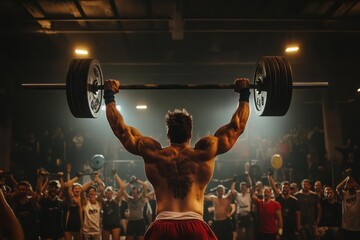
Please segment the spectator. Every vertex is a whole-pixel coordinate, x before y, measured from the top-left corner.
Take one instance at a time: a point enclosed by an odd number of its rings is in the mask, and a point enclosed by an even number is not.
[[[237,219],[237,235],[238,235],[240,239],[253,239],[254,233],[254,224],[253,219],[251,213],[251,194],[250,194],[248,186],[246,182],[242,182],[239,184],[240,188],[240,192],[235,191],[235,187],[236,181],[233,181],[232,185],[231,186],[231,191],[233,194],[235,198],[235,202],[237,206],[237,213],[236,211]]]
[[[281,187],[281,192],[275,185],[274,180],[272,176],[272,172],[270,170],[268,177],[269,183],[274,193],[275,200],[280,203],[281,207],[281,212],[283,220],[283,226],[284,224],[283,233],[281,239],[286,240],[291,240],[295,239],[295,232],[300,231],[300,212],[298,202],[296,198],[290,195],[290,186],[289,182],[282,182]]]
[[[281,207],[279,203],[271,199],[271,187],[264,187],[263,199],[259,199],[253,191],[252,196],[252,200],[256,203],[258,211],[259,221],[259,240],[273,240],[278,239],[282,236],[283,232],[283,222],[281,212]]]
[[[319,230],[320,234],[322,240],[327,240],[340,239],[338,238],[339,236],[338,231],[341,226],[341,204],[337,201],[336,201],[333,188],[329,187],[325,187],[324,192],[324,196],[326,197],[321,200],[322,213],[320,223],[320,232]]]
[[[219,185],[216,189],[217,195],[205,195],[205,201],[212,201],[214,208],[214,220],[211,227],[213,231],[219,240],[232,240],[232,231],[233,231],[232,227],[231,216],[236,209],[232,210],[231,204],[232,198],[232,194],[229,193],[225,195],[225,188],[223,185]]]
[[[318,233],[317,228],[320,222],[321,212],[321,205],[319,196],[314,192],[310,190],[311,185],[309,179],[305,179],[301,182],[302,188],[300,191],[295,194],[295,196],[298,200],[300,210],[301,222],[301,232],[303,240],[310,240],[318,238]]]
[[[342,202],[342,222],[341,226],[342,230],[342,235],[344,240],[351,240],[360,239],[360,189],[358,184],[352,177],[348,176],[341,182],[337,185],[336,190]]]

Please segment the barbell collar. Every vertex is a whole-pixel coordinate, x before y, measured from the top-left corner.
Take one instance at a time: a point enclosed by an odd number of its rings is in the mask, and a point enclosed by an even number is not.
[[[235,85],[233,84],[151,84],[131,85],[123,84],[119,86],[121,90],[143,90],[152,89],[156,90],[169,89],[234,89]],[[39,90],[66,90],[66,83],[22,83],[22,89]],[[329,82],[293,82],[291,86],[295,89],[307,89],[326,88],[329,86]],[[104,85],[93,85],[95,91],[104,89]],[[257,89],[259,86],[253,84],[249,84],[251,89]]]

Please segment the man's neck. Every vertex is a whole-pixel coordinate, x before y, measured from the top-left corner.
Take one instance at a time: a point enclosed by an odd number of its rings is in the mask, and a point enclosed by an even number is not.
[[[290,194],[285,194],[287,195],[284,194],[282,195],[283,199],[288,199],[290,196]]]
[[[171,141],[170,145],[173,146],[184,146],[189,145],[189,144],[188,140],[187,142],[181,143],[172,143]]]
[[[310,194],[310,190],[306,190],[302,189],[301,192],[306,195],[309,195]]]

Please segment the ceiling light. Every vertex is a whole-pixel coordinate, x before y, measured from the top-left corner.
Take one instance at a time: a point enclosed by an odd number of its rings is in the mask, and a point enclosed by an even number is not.
[[[296,52],[300,49],[299,48],[298,46],[290,46],[292,47],[287,47],[285,50],[285,52],[291,53],[292,52]]]
[[[138,105],[137,104],[136,109],[142,109],[140,110],[144,109],[147,109],[147,105]]]
[[[357,92],[360,93],[360,88],[359,89],[358,87]]]
[[[121,106],[120,105],[116,105],[116,108],[119,112],[121,110]],[[105,111],[106,110],[106,106],[104,104],[102,107],[101,105],[101,110]]]
[[[88,51],[83,49],[76,49],[75,52],[77,55],[88,55]]]

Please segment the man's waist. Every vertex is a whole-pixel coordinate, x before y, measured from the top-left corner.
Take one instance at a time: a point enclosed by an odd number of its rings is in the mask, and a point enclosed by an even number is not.
[[[163,211],[157,214],[156,220],[193,220],[195,219],[203,221],[203,216],[200,214],[196,212],[191,211],[181,212],[167,211]]]

